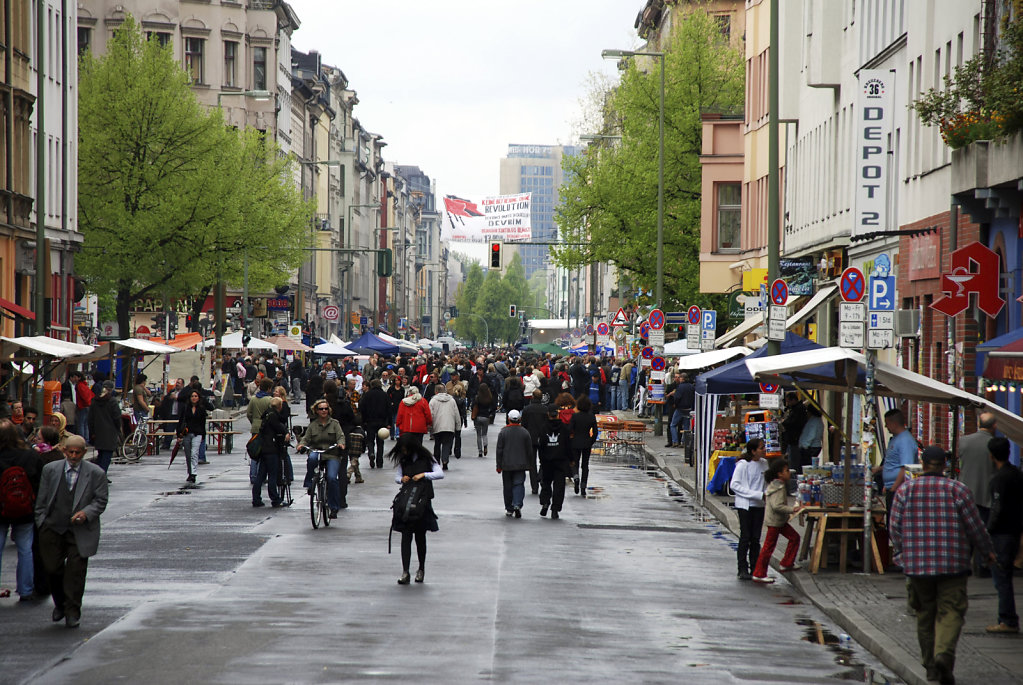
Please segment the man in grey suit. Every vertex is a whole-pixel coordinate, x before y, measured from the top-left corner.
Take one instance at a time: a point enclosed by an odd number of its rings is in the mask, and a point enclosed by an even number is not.
[[[108,497],[108,486],[105,472],[97,465],[83,461],[86,447],[84,439],[76,435],[68,438],[64,448],[65,459],[44,465],[35,507],[35,520],[39,535],[39,548],[44,568],[48,576],[55,607],[52,614],[53,621],[65,620],[67,627],[76,628],[80,624],[82,596],[84,592],[88,558],[96,553],[100,536],[100,516],[106,508]]]

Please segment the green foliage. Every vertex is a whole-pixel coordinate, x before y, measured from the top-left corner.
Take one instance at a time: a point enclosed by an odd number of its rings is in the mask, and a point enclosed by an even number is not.
[[[1023,102],[1020,91],[1023,86],[1023,18],[1018,18],[1005,24],[1000,38],[1001,46],[994,57],[980,52],[961,66],[957,66],[952,77],[944,77],[944,89],[931,88],[911,105],[925,125],[938,126],[944,141],[953,150],[979,140],[989,140],[1011,135],[1023,129]]]
[[[616,90],[608,96],[606,120],[616,125],[603,133],[621,133],[621,142],[588,148],[583,155],[565,158],[563,165],[567,177],[555,215],[563,237],[572,242],[589,242],[587,247],[556,248],[555,259],[562,267],[577,268],[595,261],[612,261],[632,276],[632,282],[644,289],[653,289],[656,278],[656,240],[658,173],[658,125],[661,60],[639,57],[632,59]],[[705,298],[699,294],[699,266],[702,124],[702,112],[740,113],[744,97],[744,70],[741,52],[726,42],[713,19],[704,12],[695,11],[687,14],[674,32],[665,53],[664,265],[665,303],[701,303]]]
[[[256,291],[278,284],[301,262],[312,208],[304,203],[276,146],[254,131],[236,131],[225,126],[218,110],[208,110],[199,104],[189,86],[189,79],[168,48],[144,39],[136,22],[129,16],[108,44],[108,53],[98,58],[88,54],[81,59],[79,115],[79,221],[85,249],[76,259],[76,268],[103,303],[114,302],[122,333],[127,336],[131,301],[148,296],[184,297],[208,290],[220,272],[230,285],[241,284],[245,249],[249,248],[249,283]]]
[[[531,306],[533,301],[528,283],[525,278],[521,258],[516,253],[510,261],[503,275],[496,271],[488,271],[485,276],[479,262],[473,262],[470,266],[464,282],[459,286],[456,296],[456,304],[459,314],[453,324],[458,337],[476,342],[502,341],[513,344],[519,337],[519,319],[508,317],[509,305]],[[526,309],[522,312],[529,317],[541,313]]]

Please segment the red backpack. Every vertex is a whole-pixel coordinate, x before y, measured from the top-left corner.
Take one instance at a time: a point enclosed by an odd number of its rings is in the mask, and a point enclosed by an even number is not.
[[[9,466],[0,476],[0,517],[9,520],[15,520],[23,518],[32,514],[34,509],[35,495],[26,471],[21,466]]]

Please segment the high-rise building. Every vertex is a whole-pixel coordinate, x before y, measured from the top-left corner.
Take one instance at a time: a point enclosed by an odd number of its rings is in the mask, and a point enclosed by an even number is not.
[[[574,146],[517,144],[510,144],[507,156],[500,161],[500,194],[531,192],[531,218],[532,240],[556,242],[558,233],[554,221],[554,210],[558,202],[559,190],[563,181],[562,158],[566,155],[577,155],[582,148]],[[518,248],[524,267],[527,280],[536,270],[545,270],[549,264],[550,247],[542,245],[524,245]]]

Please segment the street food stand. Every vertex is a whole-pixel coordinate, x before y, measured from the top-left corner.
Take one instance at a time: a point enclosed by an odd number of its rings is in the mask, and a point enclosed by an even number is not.
[[[866,393],[867,357],[859,352],[843,348],[821,348],[797,353],[743,360],[751,375],[759,381],[775,382],[802,390],[812,389],[859,394]],[[877,543],[873,523],[877,515],[871,495],[870,477],[858,478],[869,466],[866,461],[866,449],[873,438],[869,431],[864,431],[865,438],[860,445],[847,444],[841,466],[841,502],[829,508],[825,502],[823,511],[818,513],[819,524],[812,572],[820,562],[820,549],[824,547],[827,535],[833,532],[845,536],[854,533],[863,533],[863,549],[873,551]],[[992,402],[950,385],[884,362],[876,361],[873,365],[873,395],[956,406],[973,406],[993,414],[998,422],[999,430],[1013,442],[1023,441],[1023,419]],[[879,553],[866,553],[863,560],[872,559],[876,565],[881,561]],[[849,524],[853,514],[863,521],[860,526]],[[839,520],[838,528],[830,529],[828,525],[829,518]],[[853,504],[854,498],[862,502],[858,512]],[[851,411],[847,416],[847,425],[852,425]],[[856,490],[862,491],[862,499],[857,495]]]
[[[60,381],[46,379],[67,359],[92,352],[94,346],[68,342],[46,336],[26,336],[22,337],[0,337],[0,361],[11,362],[15,369],[22,377],[27,376],[27,383],[21,378],[18,398],[23,401],[45,389],[46,396],[41,408],[44,415],[52,415],[56,406],[59,411],[60,395]],[[14,382],[17,374],[12,374],[8,382]]]

